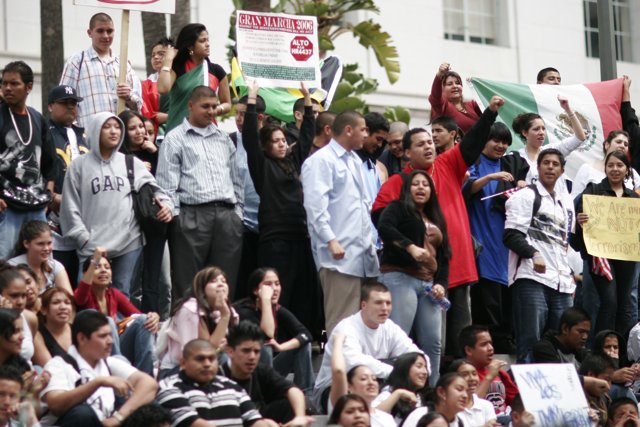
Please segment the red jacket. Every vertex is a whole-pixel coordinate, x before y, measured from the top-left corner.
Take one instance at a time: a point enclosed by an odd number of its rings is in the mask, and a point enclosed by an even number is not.
[[[125,295],[118,290],[113,288],[108,288],[105,293],[107,305],[108,315],[116,321],[118,313],[126,317],[141,313],[129,300]],[[74,298],[79,310],[86,309],[94,309],[100,312],[100,307],[91,289],[90,285],[81,280],[77,288],[74,293]]]

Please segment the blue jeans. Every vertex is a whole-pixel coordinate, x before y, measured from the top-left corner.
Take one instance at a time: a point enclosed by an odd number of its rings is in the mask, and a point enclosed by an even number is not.
[[[517,358],[519,362],[524,362],[527,354],[547,330],[558,330],[561,316],[564,310],[572,306],[572,295],[559,292],[538,282],[528,279],[519,279],[512,285],[513,327],[516,343]]]
[[[393,307],[390,318],[408,334],[413,330],[418,345],[430,359],[431,373],[429,377],[429,385],[434,386],[439,377],[441,350],[442,328],[443,311],[439,306],[428,300],[425,290],[432,284],[399,272],[389,272],[380,274],[379,280],[389,288],[392,298]]]
[[[126,357],[131,363],[135,367],[141,371],[146,373],[153,377],[153,361],[154,335],[143,326],[147,320],[146,314],[142,314],[132,321],[119,336],[121,354]]]
[[[37,220],[46,221],[45,210],[43,209],[32,211],[19,211],[15,210],[8,206],[4,212],[0,213],[0,259],[8,259],[12,257],[14,247],[18,238],[20,229],[22,224],[30,220]]]
[[[125,296],[129,297],[129,292],[135,271],[135,267],[142,250],[142,246],[132,251],[110,259],[112,272],[112,286],[125,294]]]
[[[279,374],[285,377],[293,371],[295,385],[301,389],[306,395],[310,395],[313,388],[315,379],[313,374],[311,343],[308,343],[295,349],[278,353],[274,358],[273,354],[273,350],[271,346],[265,345],[262,347],[260,362],[273,367]]]
[[[610,283],[605,277],[591,273],[591,265],[586,260],[583,265],[583,306],[592,320],[592,329],[590,337],[603,330],[612,329],[624,335],[637,323],[638,315],[638,263],[625,261],[609,260],[613,275],[613,279]]]

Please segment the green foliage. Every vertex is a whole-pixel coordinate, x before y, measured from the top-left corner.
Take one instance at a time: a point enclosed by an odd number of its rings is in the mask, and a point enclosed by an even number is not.
[[[391,122],[403,122],[409,125],[411,116],[410,112],[407,108],[399,106],[394,107],[388,107],[383,114],[384,117]]]
[[[355,110],[365,114],[370,110],[361,97],[363,95],[375,92],[378,86],[377,80],[365,77],[363,74],[358,72],[358,64],[348,64],[344,66],[342,80],[338,85],[331,105],[330,110],[339,113],[346,110]]]

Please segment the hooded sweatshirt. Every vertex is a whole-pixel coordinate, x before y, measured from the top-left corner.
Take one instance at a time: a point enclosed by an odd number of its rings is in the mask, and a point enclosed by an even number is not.
[[[63,235],[73,241],[80,257],[85,258],[91,255],[96,246],[104,246],[111,257],[116,257],[132,251],[144,245],[143,235],[134,214],[132,192],[128,181],[125,155],[119,152],[124,139],[124,126],[118,117],[107,111],[93,115],[86,129],[90,152],[73,160],[65,177],[63,189],[63,202],[61,208],[61,224]],[[111,118],[116,118],[123,130],[119,143],[113,150],[109,159],[104,160],[100,154],[100,136],[103,124]],[[134,186],[136,191],[146,184],[151,184],[155,189],[155,194],[163,203],[173,209],[173,204],[140,160],[134,157]]]

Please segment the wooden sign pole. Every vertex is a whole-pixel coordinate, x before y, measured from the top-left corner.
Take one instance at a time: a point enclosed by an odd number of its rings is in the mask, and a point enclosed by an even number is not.
[[[119,76],[118,83],[127,83],[128,48],[129,30],[129,23],[130,11],[126,9],[122,11],[121,38],[120,53],[119,57],[120,63]],[[125,110],[125,106],[126,102],[124,98],[120,97],[118,99],[117,112],[118,114]],[[132,86],[131,90],[133,90]]]

